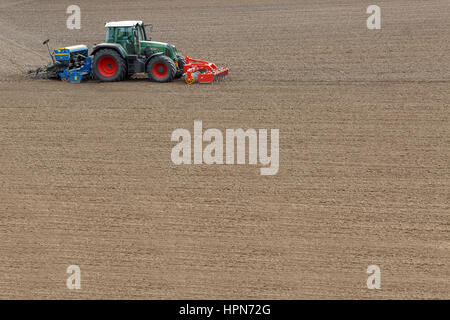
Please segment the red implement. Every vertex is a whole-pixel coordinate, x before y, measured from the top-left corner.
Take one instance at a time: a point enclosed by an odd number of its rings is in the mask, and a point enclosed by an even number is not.
[[[213,63],[205,61],[193,59],[189,57],[186,57],[186,62],[184,66],[185,80],[186,84],[201,83],[211,83],[219,80],[223,78],[228,75],[228,68],[224,67],[219,68]]]

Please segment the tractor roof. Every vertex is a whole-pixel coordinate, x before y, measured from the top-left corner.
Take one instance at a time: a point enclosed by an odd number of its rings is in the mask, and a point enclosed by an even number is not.
[[[119,21],[117,22],[109,22],[105,24],[105,27],[133,27],[137,25],[142,25],[143,23],[143,21]]]

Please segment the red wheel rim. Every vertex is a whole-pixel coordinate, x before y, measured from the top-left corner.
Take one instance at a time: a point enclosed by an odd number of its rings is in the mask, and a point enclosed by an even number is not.
[[[163,78],[168,74],[168,70],[167,66],[163,63],[159,62],[160,63],[155,63],[152,68],[152,71],[155,77],[159,78]]]
[[[113,57],[109,56],[105,56],[100,58],[97,64],[97,68],[100,74],[105,77],[111,77],[115,75],[118,69],[117,63],[115,59]]]

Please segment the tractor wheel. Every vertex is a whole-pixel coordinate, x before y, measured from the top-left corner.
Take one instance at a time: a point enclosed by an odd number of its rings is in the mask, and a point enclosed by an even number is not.
[[[151,81],[158,82],[170,82],[174,79],[176,72],[176,68],[175,64],[172,59],[166,56],[159,55],[150,60],[147,66],[147,70],[148,76]]]
[[[184,66],[186,62],[186,60],[184,56],[179,55],[178,58],[178,69],[175,76],[175,79],[178,79],[182,77],[184,73]]]
[[[107,49],[99,51],[95,54],[93,62],[93,72],[96,78],[101,81],[106,82],[112,82],[124,80],[127,74],[127,68],[125,60],[115,50]]]

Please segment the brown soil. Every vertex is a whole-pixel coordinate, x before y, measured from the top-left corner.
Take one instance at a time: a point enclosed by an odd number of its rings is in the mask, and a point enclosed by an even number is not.
[[[450,2],[445,0],[412,0],[376,1],[382,9],[382,31],[368,31],[365,25],[367,3],[358,0],[334,1],[261,0],[247,1],[169,1],[78,1],[82,11],[82,30],[67,30],[65,10],[72,1],[3,1],[0,9],[0,298],[291,298],[450,298],[450,161]],[[93,81],[76,85],[56,81],[30,80],[24,76],[27,69],[46,63],[49,58],[41,42],[49,37],[53,46],[100,43],[104,39],[104,21],[142,19],[154,24],[154,39],[173,43],[185,54],[231,67],[228,81],[212,85],[187,86],[181,81],[161,85],[138,79],[112,84]],[[177,128],[193,129],[193,120],[202,120],[204,128],[280,128],[280,171],[276,176],[263,177],[256,166],[175,166],[171,161],[171,132]],[[65,287],[67,265],[80,265],[82,272],[82,290],[72,292]],[[382,290],[366,289],[366,268],[373,263],[382,267]]]

